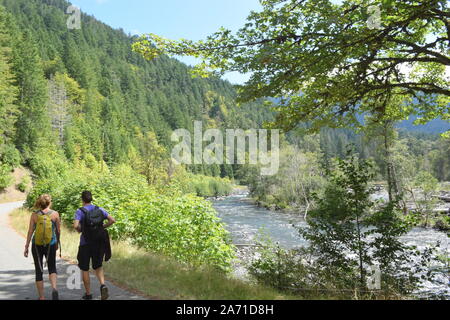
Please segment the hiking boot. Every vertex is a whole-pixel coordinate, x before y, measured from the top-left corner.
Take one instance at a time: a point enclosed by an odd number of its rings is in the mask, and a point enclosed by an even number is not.
[[[108,289],[105,285],[101,285],[100,289],[101,293],[101,300],[107,300],[109,297],[109,293]]]
[[[87,295],[86,293],[82,298],[82,300],[93,300],[93,298],[92,294]]]
[[[59,300],[59,294],[57,290],[53,290],[52,293],[52,300]]]

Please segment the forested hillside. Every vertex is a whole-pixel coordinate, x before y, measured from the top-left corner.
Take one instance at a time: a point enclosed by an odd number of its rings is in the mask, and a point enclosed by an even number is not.
[[[253,128],[260,127],[262,122],[270,117],[270,113],[262,108],[260,101],[237,106],[235,101],[236,91],[230,83],[219,79],[193,79],[188,72],[189,67],[172,58],[164,57],[150,63],[131,51],[132,38],[120,30],[115,30],[88,15],[82,14],[82,28],[78,30],[68,30],[66,23],[68,16],[64,14],[69,4],[66,0],[0,0],[2,7],[2,32],[3,86],[8,93],[3,100],[11,109],[1,125],[10,146],[16,146],[27,165],[36,166],[34,158],[39,156],[40,146],[55,143],[63,149],[65,157],[72,161],[94,158],[110,164],[126,162],[137,155],[145,156],[147,138],[155,134],[159,143],[166,148],[170,146],[170,134],[173,129],[181,128],[192,129],[194,120],[204,121],[204,127],[224,127]],[[197,172],[233,176],[232,169],[205,168],[201,166],[192,169]]]

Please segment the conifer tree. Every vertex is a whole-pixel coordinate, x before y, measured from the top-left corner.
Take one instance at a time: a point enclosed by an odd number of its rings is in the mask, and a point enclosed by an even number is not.
[[[47,98],[47,84],[38,50],[32,37],[28,31],[23,34],[15,37],[13,55],[13,69],[16,77],[16,81],[19,92],[18,99],[18,105],[20,112],[16,125],[16,131],[15,141],[18,148],[24,155],[27,160],[35,150],[38,139],[48,139],[51,132],[46,108]]]
[[[13,137],[14,131],[14,123],[15,123],[18,111],[15,103],[17,96],[17,89],[14,85],[14,76],[11,69],[12,68],[11,61],[12,57],[11,48],[11,39],[7,25],[10,20],[10,16],[0,7],[0,146],[10,142]]]

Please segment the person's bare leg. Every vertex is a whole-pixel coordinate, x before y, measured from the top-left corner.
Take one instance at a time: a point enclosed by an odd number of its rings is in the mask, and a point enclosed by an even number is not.
[[[36,285],[39,297],[40,300],[44,300],[45,299],[44,292],[44,285],[43,281],[36,281]]]
[[[82,271],[83,281],[87,296],[91,294],[90,289],[90,278],[89,271]]]
[[[95,270],[96,276],[101,285],[104,285],[105,283],[104,276],[104,272],[103,267],[100,267]]]
[[[109,294],[108,289],[105,285],[104,272],[103,267],[98,267],[100,268],[95,269],[96,276],[101,285],[100,289],[101,293],[101,300],[106,300],[109,298]]]
[[[57,274],[55,273],[53,273],[49,275],[49,279],[53,290],[57,290]]]

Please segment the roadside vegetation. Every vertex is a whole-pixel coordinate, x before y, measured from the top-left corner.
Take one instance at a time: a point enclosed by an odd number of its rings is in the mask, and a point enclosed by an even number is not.
[[[195,268],[169,257],[142,249],[125,240],[116,240],[111,242],[113,255],[112,259],[105,264],[105,272],[107,277],[116,283],[131,289],[137,290],[152,299],[188,299],[225,300],[245,300],[252,299],[261,300],[284,299],[295,299],[294,295],[280,293],[276,290],[262,285],[254,284],[235,279],[214,268],[202,267]],[[69,227],[62,225],[62,254],[64,259],[75,263],[79,240],[79,234],[75,232]],[[30,211],[21,209],[14,211],[11,215],[11,224],[21,235],[25,236],[29,221]]]
[[[161,185],[149,185],[145,176],[137,173],[130,167],[125,164],[110,168],[106,167],[90,169],[83,166],[76,167],[62,172],[58,175],[38,179],[28,196],[27,204],[30,208],[38,196],[45,193],[51,194],[54,200],[52,208],[61,213],[62,219],[68,226],[73,220],[74,213],[80,205],[80,191],[89,190],[93,193],[95,204],[104,208],[117,219],[117,223],[111,227],[110,234],[113,239],[128,240],[141,248],[160,253],[186,263],[194,265],[208,265],[224,271],[230,271],[230,266],[234,256],[234,250],[226,230],[209,202],[192,194],[182,193],[185,184],[190,184],[190,180],[184,180],[184,175],[180,175],[179,179],[174,176],[172,181]]]

